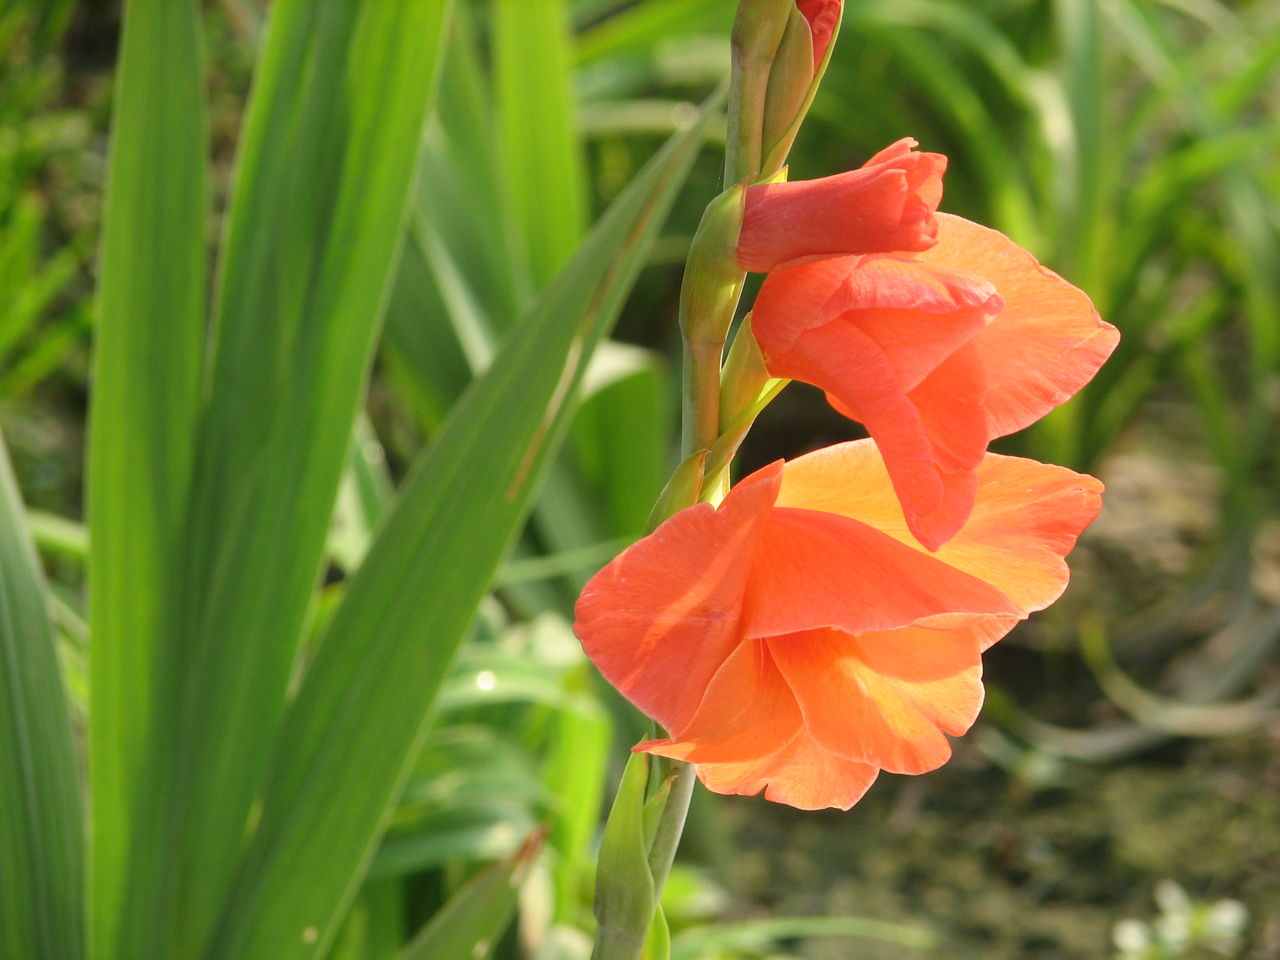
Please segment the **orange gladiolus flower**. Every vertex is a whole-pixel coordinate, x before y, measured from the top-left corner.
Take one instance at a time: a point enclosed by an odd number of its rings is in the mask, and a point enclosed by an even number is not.
[[[1072,396],[1092,377],[1119,340],[1115,328],[1101,320],[1087,296],[998,232],[951,215],[937,214],[937,243],[923,252],[831,258],[770,273],[752,311],[752,327],[772,376],[806,381],[823,389],[835,409],[863,423],[880,448],[913,534],[933,550],[960,531],[975,502],[978,469],[990,440],[1029,425]]]
[[[940,154],[912,152],[917,142],[907,137],[880,151],[858,170],[814,180],[760,184],[747,187],[742,226],[737,247],[737,261],[744,270],[765,272],[825,258],[892,251],[923,251],[937,240],[934,213],[941,198],[946,158]]]
[[[578,601],[576,630],[590,658],[618,689],[671,734],[634,749],[693,762],[703,783],[719,793],[754,794],[805,809],[853,806],[882,769],[907,775],[935,769],[951,755],[947,737],[967,731],[983,700],[980,653],[1020,620],[1058,598],[1069,577],[1063,558],[1099,509],[1101,484],[1093,478],[1028,460],[987,455],[979,467],[976,505],[965,529],[934,555],[922,549],[908,530],[874,443],[857,440],[764,468],[736,485],[717,509],[703,503],[683,510],[620,555],[591,580]]]

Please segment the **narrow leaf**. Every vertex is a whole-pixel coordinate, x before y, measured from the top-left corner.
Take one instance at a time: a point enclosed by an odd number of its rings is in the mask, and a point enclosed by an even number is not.
[[[0,784],[0,919],[0,956],[33,960],[76,960],[83,956],[83,818],[68,704],[59,667],[52,628],[45,606],[46,589],[23,517],[23,507],[4,445],[0,440]]]
[[[92,374],[87,504],[92,544],[89,563],[93,721],[89,747],[92,782],[91,939],[99,958],[114,957],[118,917],[129,874],[129,846],[141,819],[134,806],[142,790],[144,766],[155,753],[150,730],[150,703],[162,625],[173,616],[198,402],[205,330],[206,246],[206,130],[198,4],[193,0],[136,0],[127,5],[115,89]]]
[[[649,777],[650,757],[640,752],[630,756],[614,800],[601,842],[595,897],[595,913],[598,924],[595,950],[592,956],[598,960],[638,960],[652,925],[657,896],[648,860],[645,792]]]
[[[212,960],[250,956],[307,957],[323,948],[374,849],[385,814],[404,781],[445,671],[522,518],[549,458],[561,439],[578,383],[594,348],[614,320],[700,143],[710,107],[695,124],[675,136],[611,207],[570,264],[510,334],[488,371],[467,390],[434,443],[415,465],[318,648],[281,731],[263,804],[261,823],[224,914]]]
[[[435,960],[445,958],[483,958],[488,956],[492,945],[502,933],[515,907],[517,894],[527,872],[536,858],[542,843],[542,833],[535,833],[509,858],[485,869],[455,893],[430,922],[398,956],[395,960]]]
[[[585,190],[581,149],[571,111],[571,64],[567,0],[498,0],[493,4],[496,92],[505,164],[514,205],[521,223],[534,283],[539,287],[567,261],[579,244],[585,224]]]
[[[247,116],[222,257],[213,354],[191,485],[179,613],[165,639],[152,707],[156,728],[141,816],[149,829],[135,833],[126,908],[130,922],[120,947],[122,957],[195,956],[216,916],[240,852],[254,797],[261,785],[308,609],[321,570],[327,529],[399,242],[448,5],[437,0],[362,4],[283,0],[273,5]]]

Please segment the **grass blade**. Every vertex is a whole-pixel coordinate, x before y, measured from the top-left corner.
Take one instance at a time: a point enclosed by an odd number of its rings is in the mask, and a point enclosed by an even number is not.
[[[313,956],[324,949],[372,854],[387,811],[404,781],[444,674],[563,434],[577,387],[594,347],[608,330],[697,151],[709,109],[695,125],[677,134],[613,205],[572,261],[514,329],[487,372],[468,389],[430,449],[416,463],[319,646],[284,722],[263,801],[261,822],[225,912],[210,960],[266,955],[283,960]]]
[[[489,955],[490,947],[502,933],[515,906],[518,891],[541,846],[542,835],[534,833],[511,858],[486,868],[458,891],[404,950],[397,955],[396,960],[441,960],[445,958],[482,958]]]
[[[181,529],[190,477],[205,331],[206,245],[206,130],[198,4],[192,0],[136,0],[126,10],[116,85],[92,377],[87,504],[92,544],[89,563],[93,718],[89,747],[92,782],[91,942],[98,957],[113,957],[133,834],[145,760],[153,754],[149,725],[157,643],[173,613]]]
[[[83,956],[83,816],[68,704],[56,654],[53,629],[45,606],[46,590],[23,518],[23,507],[2,440],[0,444],[0,781],[7,786],[0,793],[0,955],[27,960],[76,960]]]
[[[282,0],[273,6],[246,121],[221,267],[216,327],[186,529],[180,616],[165,639],[163,669],[158,669],[153,714],[165,740],[150,752],[145,832],[136,833],[126,909],[130,922],[119,951],[123,957],[199,955],[235,867],[255,795],[260,787],[320,567],[332,508],[399,241],[448,5],[437,1],[356,4]]]
[[[508,182],[521,223],[535,287],[539,288],[574,254],[582,235],[585,222],[585,184],[581,152],[571,112],[571,59],[567,3],[563,0],[498,0],[493,4],[496,95]]]

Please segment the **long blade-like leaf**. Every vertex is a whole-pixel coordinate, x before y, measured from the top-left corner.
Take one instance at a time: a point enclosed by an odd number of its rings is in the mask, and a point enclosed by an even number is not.
[[[318,648],[283,724],[263,802],[261,821],[221,923],[210,960],[265,956],[286,960],[316,955],[326,944],[374,849],[386,812],[404,780],[444,673],[563,433],[578,383],[594,348],[614,320],[699,145],[710,108],[696,124],[678,133],[610,208],[573,260],[509,335],[488,371],[467,390],[434,443],[415,466]]]
[[[89,732],[92,793],[91,941],[99,958],[113,957],[121,901],[128,886],[130,843],[139,822],[135,804],[141,789],[143,767],[155,753],[150,736],[150,706],[158,645],[166,621],[172,619],[197,414],[206,316],[206,132],[198,3],[194,0],[135,0],[127,5],[116,83],[92,380],[87,504],[93,543],[89,561],[93,721]]]
[[[567,0],[498,0],[493,4],[496,90],[506,174],[523,233],[535,287],[540,288],[567,261],[579,244],[585,223],[585,185],[581,152],[572,115],[570,38]]]
[[[542,834],[535,833],[510,857],[485,869],[455,893],[424,929],[397,955],[396,960],[442,960],[446,958],[482,958],[489,955],[491,946],[500,937],[515,907],[520,885],[539,852],[542,841]]]
[[[256,794],[261,785],[311,596],[320,573],[327,528],[399,242],[448,4],[437,0],[384,3],[315,3],[310,0],[281,0],[273,6],[245,127],[221,267],[215,337],[191,489],[178,620],[166,637],[153,700],[157,739],[150,755],[144,815],[150,829],[135,833],[120,953],[123,958],[198,956],[234,870]]]
[[[83,956],[83,818],[69,712],[55,649],[53,630],[45,607],[46,591],[32,544],[26,530],[23,508],[3,444],[0,440],[0,784],[0,919],[0,956],[38,960],[76,960]]]

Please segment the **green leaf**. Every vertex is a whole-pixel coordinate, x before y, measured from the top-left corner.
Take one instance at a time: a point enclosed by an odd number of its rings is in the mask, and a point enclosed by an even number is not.
[[[483,958],[488,956],[492,945],[502,933],[515,907],[517,894],[527,872],[536,858],[542,842],[542,834],[536,833],[529,837],[518,851],[505,861],[492,865],[473,878],[456,893],[404,950],[398,954],[396,960],[443,960],[447,958]]]
[[[658,904],[655,908],[642,956],[643,960],[670,960],[671,952],[671,935],[662,905]]]
[[[585,183],[581,150],[572,116],[570,39],[566,0],[497,0],[493,5],[493,38],[497,103],[505,170],[524,239],[535,287],[541,287],[576,251],[585,226]]]
[[[474,26],[465,6],[458,11],[443,67],[437,122],[430,131],[415,212],[415,226],[430,226],[444,249],[448,250],[494,330],[506,332],[535,293],[523,252],[524,239],[522,222],[509,191],[504,188],[507,173],[502,152],[501,130],[493,123],[497,109]]]
[[[46,589],[23,517],[23,507],[2,439],[0,443],[0,782],[6,786],[0,790],[0,955],[25,960],[76,960],[83,956],[83,815],[69,710],[55,648],[53,628],[45,608]]]
[[[675,960],[697,960],[720,951],[765,951],[777,941],[807,938],[833,938],[868,939],[921,951],[932,951],[938,947],[938,937],[931,930],[858,917],[783,917],[689,929],[677,935],[671,944],[671,957]]]
[[[651,927],[657,902],[655,887],[648,860],[649,846],[646,836],[646,812],[645,793],[649,778],[650,756],[640,753],[630,755],[603,833],[598,861],[595,901],[595,914],[598,922],[595,951],[592,955],[595,960],[638,960]]]
[[[554,714],[551,745],[542,773],[542,779],[555,803],[555,814],[549,839],[558,855],[553,864],[556,920],[571,924],[577,915],[583,876],[589,876],[592,844],[596,832],[612,743],[612,726],[607,713],[597,702],[583,698],[579,707],[568,706]]]
[[[584,385],[584,398],[572,425],[571,444],[583,472],[592,482],[605,500],[612,533],[634,536],[643,534],[647,517],[668,475],[669,389],[667,372],[662,359],[651,351],[607,341],[597,353]]]
[[[273,6],[246,120],[221,265],[213,352],[193,471],[178,612],[163,639],[151,710],[155,722],[145,783],[129,876],[121,957],[196,955],[216,918],[243,843],[252,803],[261,785],[323,558],[328,525],[399,243],[448,5],[437,0],[364,4],[282,0]]]
[[[434,443],[415,465],[318,648],[283,724],[262,806],[261,820],[208,960],[250,956],[307,957],[324,947],[374,848],[386,812],[403,783],[448,665],[527,509],[528,502],[563,434],[576,389],[593,349],[612,323],[700,143],[709,108],[697,123],[675,136],[609,209],[580,251],[509,335],[488,371],[467,390]]]
[[[84,525],[54,514],[38,510],[28,510],[26,518],[27,526],[38,548],[77,559],[86,559],[89,553],[89,542],[88,529]]]
[[[408,936],[405,930],[406,897],[403,883],[397,879],[367,882],[353,907],[327,960],[394,960]]]
[[[417,760],[410,780],[401,796],[389,829],[370,868],[370,877],[408,874],[452,860],[484,861],[510,855],[540,819],[547,799],[535,775],[533,757],[499,726],[455,725],[435,729]]]
[[[328,551],[334,562],[346,572],[354,572],[362,558],[376,526],[390,499],[393,486],[387,468],[385,453],[368,419],[361,415],[355,423],[328,538]]]
[[[198,4],[192,0],[138,0],[127,6],[117,71],[92,378],[87,503],[92,545],[89,561],[93,721],[88,742],[92,777],[91,941],[100,959],[115,956],[120,904],[130,886],[130,842],[150,843],[152,825],[134,808],[146,789],[145,770],[158,756],[150,725],[162,625],[173,620],[183,543],[181,533],[191,472],[205,334],[207,146]]]
[[[580,64],[627,56],[648,57],[663,42],[688,33],[700,32],[721,38],[732,24],[732,8],[723,0],[650,0],[621,9],[585,30],[578,39],[575,52]]]

